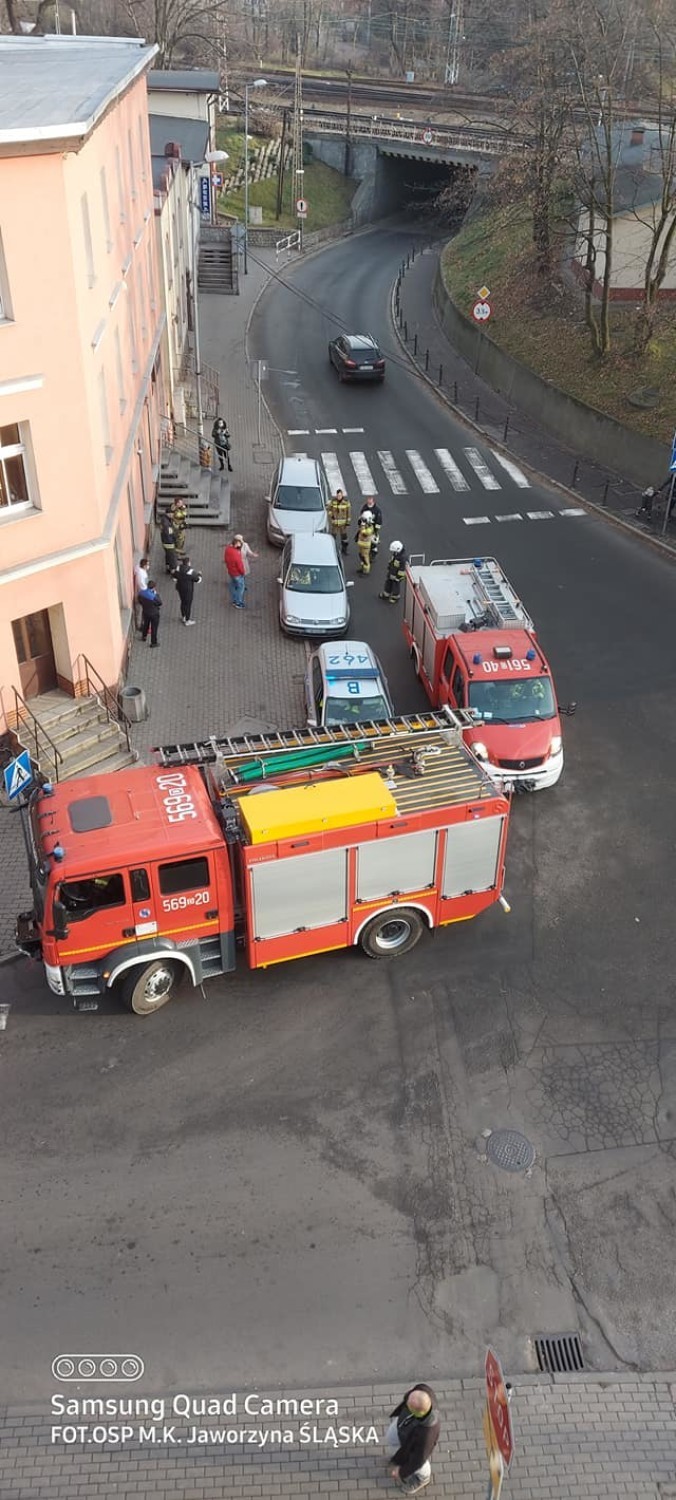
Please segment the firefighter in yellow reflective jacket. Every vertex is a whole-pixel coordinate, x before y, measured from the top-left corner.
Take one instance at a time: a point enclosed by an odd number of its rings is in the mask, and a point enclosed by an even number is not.
[[[329,501],[328,510],[328,515],[331,533],[340,544],[343,555],[348,552],[348,529],[351,523],[351,506],[349,500],[340,487]]]
[[[176,552],[179,556],[183,554],[185,546],[185,539],[188,515],[187,507],[183,501],[177,496],[174,500],[170,509],[169,513],[172,524],[174,528],[176,543]]]
[[[358,531],[356,535],[357,549],[360,561],[358,571],[364,574],[370,574],[372,551],[375,535],[375,530],[373,514],[370,510],[364,510],[359,516]]]

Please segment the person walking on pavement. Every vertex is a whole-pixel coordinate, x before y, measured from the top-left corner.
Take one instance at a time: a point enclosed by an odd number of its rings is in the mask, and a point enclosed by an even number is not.
[[[404,578],[407,559],[403,545],[400,541],[396,540],[390,543],[386,577],[382,592],[378,595],[380,599],[387,600],[392,604],[399,602],[402,578]]]
[[[232,466],[230,458],[231,440],[227,424],[223,418],[217,416],[212,427],[212,436],[219,462],[219,469],[223,470],[227,461],[228,472],[232,472]]]
[[[175,584],[180,601],[182,623],[186,626],[192,626],[196,623],[191,617],[194,587],[198,583],[202,581],[202,575],[192,567],[189,556],[185,554],[175,574]]]
[[[160,535],[165,558],[165,568],[168,575],[174,575],[178,562],[176,548],[176,532],[170,512],[164,512],[160,524]]]
[[[357,543],[357,549],[360,561],[358,571],[363,574],[370,574],[373,542],[375,533],[373,521],[373,515],[370,509],[363,509],[359,517],[358,528],[355,539]]]
[[[331,534],[337,542],[340,541],[341,550],[344,555],[348,550],[348,529],[351,523],[351,505],[349,499],[339,487],[330,500],[328,507],[328,516]]]
[[[250,560],[257,560],[259,556],[244,539],[241,534],[236,534],[233,541],[240,544],[245,571],[247,579],[250,572]],[[247,587],[245,582],[245,588]]]
[[[361,513],[368,509],[372,512],[374,528],[374,537],[371,556],[373,560],[377,555],[379,547],[379,541],[383,520],[382,510],[374,497],[369,497],[363,502]]]
[[[435,1394],[430,1386],[420,1383],[408,1391],[391,1415],[391,1421],[384,1440],[392,1466],[390,1471],[391,1477],[398,1480],[401,1488],[406,1494],[414,1494],[428,1485],[431,1479],[431,1455],[439,1440],[440,1432],[440,1423]]]
[[[246,572],[241,541],[235,536],[232,542],[227,545],[224,551],[224,562],[228,576],[232,603],[235,607],[241,609],[245,608],[244,596],[246,585]]]
[[[157,637],[162,601],[157,591],[154,580],[150,579],[146,588],[139,591],[139,600],[141,605],[143,622],[142,627],[142,640],[146,642],[149,632],[151,647],[157,647],[159,643]]]
[[[188,519],[187,505],[177,496],[173,502],[169,512],[175,535],[175,549],[179,557],[184,553],[186,531]]]
[[[149,564],[149,559],[145,556],[141,557],[134,570],[134,606],[135,622],[136,628],[140,631],[142,627],[142,613],[138,597],[141,589],[147,588],[149,574],[148,570]]]

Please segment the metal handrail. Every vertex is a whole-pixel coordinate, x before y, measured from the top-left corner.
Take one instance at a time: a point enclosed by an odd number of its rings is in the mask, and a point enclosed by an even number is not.
[[[16,734],[19,742],[23,744],[23,739],[19,732],[19,728],[23,729],[25,721],[19,707],[19,704],[32,723],[27,726],[32,733],[34,746],[34,757],[36,765],[42,771],[41,758],[44,752],[40,749],[39,736],[43,736],[51,750],[53,779],[58,782],[59,778],[59,771],[63,758],[56,745],[28,705],[26,701],[14,686],[13,688],[17,726]],[[24,746],[31,753],[30,746]]]
[[[84,665],[84,677],[88,695],[95,697],[100,701],[109,721],[115,723],[124,732],[127,748],[131,754],[131,722],[128,718],[117,695],[107,686],[98,672],[85,654],[81,652],[79,660]],[[78,681],[81,676],[78,670]]]

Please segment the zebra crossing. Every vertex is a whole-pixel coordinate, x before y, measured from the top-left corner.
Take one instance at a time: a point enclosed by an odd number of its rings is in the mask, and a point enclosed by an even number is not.
[[[407,447],[402,456],[389,449],[367,452],[350,446],[347,454],[323,447],[319,456],[331,493],[339,489],[350,495],[357,490],[365,497],[389,492],[401,497],[420,492],[428,496],[438,495],[449,487],[457,494],[468,494],[473,488],[493,492],[500,491],[507,481],[521,489],[530,488],[530,481],[514,461],[491,449],[488,458],[476,446],[468,445],[455,455],[446,447],[435,448],[429,454]],[[287,436],[298,439],[304,437],[351,436],[364,430],[350,428],[338,429],[322,428],[318,429],[288,429]]]

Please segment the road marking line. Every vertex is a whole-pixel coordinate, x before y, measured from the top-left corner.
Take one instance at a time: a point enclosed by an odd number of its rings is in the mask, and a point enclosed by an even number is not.
[[[486,524],[490,524],[490,518],[487,516],[481,516],[477,517],[463,517],[464,524],[469,525]]]
[[[378,450],[378,457],[386,477],[394,494],[407,494],[407,488],[403,478],[396,466],[392,453],[388,450]]]
[[[424,493],[431,494],[439,494],[439,487],[430,471],[417,450],[406,450],[406,455],[411,465]]]
[[[327,428],[325,429],[315,429],[315,435],[337,435],[337,428]]]
[[[521,513],[511,513],[509,514],[496,515],[494,519],[498,522],[521,521],[523,518]]]
[[[349,455],[361,493],[366,496],[374,495],[378,492],[364,452],[351,451]]]
[[[344,434],[350,434],[348,433],[357,434],[363,434],[365,430],[363,427],[343,427],[340,431]]]
[[[309,429],[287,429],[287,435],[292,436],[309,435]]]
[[[477,448],[467,446],[464,450],[468,460],[484,488],[491,490],[497,490],[501,488],[499,481],[493,476]]]
[[[446,476],[449,480],[454,490],[459,491],[466,491],[470,488],[468,482],[448,450],[444,448],[436,448],[434,451]]]
[[[499,453],[495,450],[491,450],[492,455],[495,459],[519,487],[524,488],[530,488],[530,483],[526,476],[514,462]]]
[[[583,516],[587,514],[586,510],[583,508],[565,508],[558,513],[563,516],[571,516],[575,517],[579,516]]]
[[[338,489],[342,489],[345,493],[346,488],[336,454],[331,452],[322,452],[321,459],[326,477],[331,493],[335,494]]]
[[[535,512],[527,512],[527,517],[532,520],[549,519],[554,517],[554,513],[550,511],[539,511]]]
[[[10,1004],[2,1004],[0,1007],[0,1031],[6,1030],[10,1008]]]

